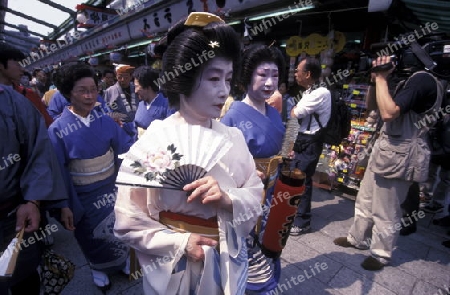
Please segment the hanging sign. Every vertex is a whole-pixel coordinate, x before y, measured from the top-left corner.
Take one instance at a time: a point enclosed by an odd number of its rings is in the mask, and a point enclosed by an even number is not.
[[[108,21],[116,16],[117,12],[115,10],[106,8],[104,9],[89,5],[83,4],[79,4],[76,6],[77,14],[77,22],[78,20],[77,28],[91,28]]]
[[[111,31],[106,31],[102,34],[98,36],[87,38],[81,45],[82,50],[87,53],[90,52],[95,52],[96,50],[110,48],[114,48],[114,46],[130,40],[127,28],[126,26],[118,27]]]
[[[330,40],[327,36],[323,36],[315,33],[308,36],[304,38],[297,36],[293,36],[288,39],[286,43],[286,53],[290,56],[294,57],[299,55],[304,52],[310,55],[315,55],[328,48],[332,48],[335,52],[339,52],[344,48],[345,42],[345,34],[336,31],[334,35],[334,39]]]
[[[165,32],[178,21],[193,12],[206,12],[215,13],[225,19],[227,14],[231,11],[235,13],[243,10],[249,8],[274,2],[277,0],[222,0],[208,1],[202,0],[198,1],[188,0],[184,0],[150,11],[141,17],[129,22],[130,36],[132,39],[145,37],[152,38],[158,33]]]

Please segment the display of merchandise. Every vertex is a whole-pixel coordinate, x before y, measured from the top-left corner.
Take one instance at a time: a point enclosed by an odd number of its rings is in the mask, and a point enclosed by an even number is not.
[[[324,144],[323,150],[316,169],[316,173],[324,173],[328,176],[328,180],[330,184],[330,189],[335,189],[344,186],[351,189],[358,190],[366,169],[369,156],[366,148],[372,137],[375,133],[375,125],[377,121],[378,115],[376,111],[367,112],[365,102],[365,96],[369,86],[363,83],[355,84],[350,82],[349,84],[345,84],[338,90],[341,99],[345,101],[351,111],[352,116],[351,127],[351,131],[348,137],[342,141],[339,146],[332,146]]]

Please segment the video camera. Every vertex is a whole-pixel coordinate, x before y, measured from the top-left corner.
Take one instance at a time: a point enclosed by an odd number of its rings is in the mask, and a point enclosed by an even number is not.
[[[443,34],[437,34],[424,37],[419,40],[423,45],[419,45],[417,41],[409,42],[413,33],[400,36],[397,41],[381,43],[376,43],[371,45],[371,53],[367,56],[361,57],[360,64],[360,70],[366,70],[372,72],[390,70],[393,64],[386,64],[372,68],[372,61],[379,56],[390,56],[396,67],[394,74],[398,76],[408,76],[417,71],[425,69],[439,78],[450,81],[450,39],[444,40]]]

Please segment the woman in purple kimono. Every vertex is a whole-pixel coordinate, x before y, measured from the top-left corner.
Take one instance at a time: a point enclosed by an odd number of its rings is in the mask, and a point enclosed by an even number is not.
[[[127,246],[116,238],[112,232],[115,219],[114,208],[116,193],[115,181],[120,163],[117,155],[127,152],[132,144],[132,138],[109,116],[101,112],[94,110],[97,100],[97,86],[95,78],[95,73],[88,65],[70,64],[62,67],[58,72],[57,85],[60,92],[70,103],[49,128],[48,132],[60,164],[62,174],[70,200],[61,206],[61,221],[67,230],[73,230],[78,243],[90,265],[94,282],[99,288],[104,289],[109,288],[110,284],[107,272],[122,269],[126,272],[126,264],[129,250]]]
[[[230,108],[221,120],[225,125],[238,127],[243,133],[250,151],[255,159],[268,158],[278,154],[281,149],[285,129],[280,114],[277,110],[265,102],[279,86],[279,76],[283,77],[284,61],[282,54],[277,48],[260,45],[256,45],[247,49],[244,53],[238,80],[242,89],[246,90],[246,94],[243,100],[233,102]],[[265,294],[276,288],[280,275],[281,269],[280,260],[266,257],[260,249],[259,244],[262,240],[262,234],[258,234],[253,231],[248,239],[249,273],[247,283],[247,294]],[[273,188],[266,188],[265,207],[269,209],[273,195]],[[259,233],[264,232],[265,225],[271,210],[264,210]],[[265,178],[264,171],[259,171],[260,178]]]

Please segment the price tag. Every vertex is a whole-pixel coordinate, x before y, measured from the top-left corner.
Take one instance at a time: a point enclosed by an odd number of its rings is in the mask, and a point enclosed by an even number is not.
[[[350,104],[351,108],[356,108],[357,106],[357,104],[356,103],[352,103]]]
[[[347,173],[347,169],[343,169],[343,173]]]
[[[325,158],[325,155],[321,154],[320,157],[321,159]]]
[[[364,140],[361,140],[361,144],[365,144],[363,145],[367,144],[367,140],[366,139],[362,139]]]
[[[349,87],[349,85],[348,84],[344,84],[343,87],[343,89],[348,89]]]
[[[337,181],[342,183],[343,182],[343,178],[338,178]]]
[[[355,95],[359,95],[360,93],[360,91],[358,90],[353,90],[353,94]]]

